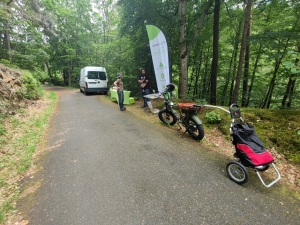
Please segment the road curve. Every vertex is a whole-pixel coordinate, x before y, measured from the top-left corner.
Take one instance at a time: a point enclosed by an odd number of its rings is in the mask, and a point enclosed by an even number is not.
[[[28,220],[30,225],[101,225],[182,224],[186,225],[211,224],[261,224],[266,225],[299,224],[299,201],[280,195],[280,183],[268,189],[263,187],[255,174],[250,171],[249,182],[241,186],[234,183],[227,176],[225,170],[227,160],[222,158],[212,151],[203,148],[201,144],[179,136],[174,132],[136,117],[130,111],[120,112],[116,104],[104,100],[98,95],[85,96],[77,90],[52,87],[51,89],[59,94],[60,98],[47,133],[45,148],[47,152],[40,158],[39,166],[43,168],[32,177],[27,179],[25,183],[41,183],[40,188],[33,194],[27,196],[19,206],[24,219]]]

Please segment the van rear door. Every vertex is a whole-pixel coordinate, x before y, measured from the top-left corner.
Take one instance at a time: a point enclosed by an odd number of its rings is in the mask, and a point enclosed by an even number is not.
[[[107,77],[105,72],[103,71],[88,71],[87,77],[89,81],[88,82],[88,87],[91,88],[106,88],[107,86]]]

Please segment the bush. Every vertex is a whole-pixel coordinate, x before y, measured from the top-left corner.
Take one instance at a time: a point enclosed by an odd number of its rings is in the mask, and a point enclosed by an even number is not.
[[[43,83],[46,81],[47,81],[48,77],[48,76],[45,72],[40,70],[41,69],[37,69],[33,72],[32,73],[33,78],[35,78],[38,82]]]
[[[25,91],[20,91],[23,96],[28,99],[33,100],[38,100],[43,95],[43,91],[41,85],[41,83],[36,80],[31,73],[26,71],[24,74],[20,79],[24,85],[25,85],[26,89]]]
[[[216,124],[221,122],[222,120],[220,114],[217,113],[213,111],[206,113],[206,117],[205,115],[207,121],[212,124]]]

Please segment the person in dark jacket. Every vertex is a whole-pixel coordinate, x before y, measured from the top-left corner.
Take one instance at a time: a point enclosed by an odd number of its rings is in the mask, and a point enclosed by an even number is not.
[[[146,73],[145,69],[143,68],[142,67],[141,73],[138,78],[138,82],[141,86],[141,90],[142,96],[144,100],[142,108],[144,108],[148,106],[151,111],[152,111],[152,104],[149,98],[145,98],[144,96],[150,94],[150,88],[149,77]]]

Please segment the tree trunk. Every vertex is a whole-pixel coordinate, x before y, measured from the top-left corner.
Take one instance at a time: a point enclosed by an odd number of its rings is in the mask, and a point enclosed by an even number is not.
[[[291,96],[292,96],[295,84],[296,78],[294,78],[294,74],[291,74],[291,75],[288,82],[287,86],[282,102],[282,107],[290,107],[291,103],[291,98],[292,100]],[[287,99],[289,99],[288,103],[287,101],[286,103]]]
[[[208,12],[208,10],[212,4],[213,0],[208,0],[201,14],[198,22],[196,26],[193,38],[189,44],[188,48],[187,46],[186,37],[186,8],[187,0],[179,0],[178,8],[179,24],[179,51],[180,63],[179,68],[179,98],[183,98],[185,97],[187,92],[188,74],[188,58],[191,51],[193,47],[194,43],[199,35],[202,26],[204,22],[204,19]]]
[[[265,108],[269,109],[271,104],[271,101],[275,85],[275,83],[277,75],[277,71],[275,72],[274,73],[269,86],[268,91],[267,97],[265,102],[264,107]]]
[[[221,105],[224,105],[226,97],[227,90],[229,85],[230,79],[232,74],[231,71],[233,64],[233,58],[235,53],[235,49],[232,53],[232,56],[230,60],[228,73],[227,74],[227,78],[226,78],[222,93],[221,101]]]
[[[10,63],[12,60],[11,48],[10,35],[10,18],[8,17],[6,21],[5,22],[6,29],[5,32],[7,47],[7,52]],[[6,7],[7,5],[7,12],[9,16],[11,14],[9,13],[11,13],[9,9],[10,5],[13,1],[14,0],[9,0],[11,1],[7,2]]]
[[[250,44],[248,41],[246,44],[245,60],[244,69],[243,90],[242,97],[242,107],[246,107],[247,103],[248,95],[248,88],[249,70],[250,52]],[[247,34],[247,39],[251,34],[251,18],[250,21]]]
[[[10,38],[10,34],[9,27],[10,27],[9,25],[9,21],[7,19],[6,24],[6,33],[5,31],[6,35],[7,51],[8,56],[10,63],[12,60],[11,47]]]
[[[260,44],[258,52],[256,58],[252,74],[249,90],[248,89],[247,102],[246,100],[247,104],[244,106],[248,107],[249,105],[251,94],[255,78],[256,71],[258,66],[258,62],[261,54],[262,44]]]
[[[224,105],[226,97],[228,96],[226,93],[230,82],[231,82],[231,87],[229,92],[229,98],[230,98],[229,102],[229,106],[231,104],[232,92],[233,92],[234,76],[236,69],[236,61],[239,44],[239,41],[238,41],[240,37],[241,31],[242,22],[240,21],[239,21],[234,43],[233,49],[232,56],[230,60],[230,64],[229,65],[227,78],[223,89],[223,93],[222,98],[221,105]]]
[[[198,56],[199,60],[199,62],[197,66],[196,73],[196,78],[194,90],[194,96],[197,96],[199,98],[204,96],[200,96],[199,92],[199,88],[198,87],[202,85],[200,84],[199,83],[200,73],[202,65],[203,59],[203,54],[204,42],[201,47],[200,54],[200,56]]]
[[[186,34],[186,8],[187,0],[180,0],[179,3],[178,11],[179,19],[179,50],[180,60],[179,81],[179,98],[183,98],[186,94],[187,82],[187,64],[188,60],[187,51],[187,46],[185,38]]]
[[[239,58],[238,70],[237,73],[235,86],[233,94],[232,101],[232,102],[237,104],[240,85],[242,70],[243,65],[245,48],[246,44],[246,39],[250,22],[251,17],[252,1],[253,0],[248,0],[248,2],[246,8],[246,12],[244,25],[244,29],[241,42],[241,48]]]
[[[278,49],[277,54],[279,57],[275,59],[275,64],[274,69],[273,76],[270,83],[268,88],[266,97],[265,98],[263,103],[262,108],[266,108],[269,109],[271,102],[272,97],[274,88],[275,87],[275,83],[278,71],[281,63],[282,63],[282,59],[284,58],[285,54],[281,54],[281,52],[286,52],[287,46],[288,48],[288,43],[290,39],[290,37],[289,36],[284,45],[284,49],[282,50]]]
[[[293,97],[293,95],[295,91],[295,86],[296,80],[295,78],[292,82],[291,89],[289,96],[289,100],[287,104],[287,107],[290,108],[292,103]]]
[[[276,59],[275,61],[275,65],[273,75],[267,90],[267,93],[263,102],[262,108],[266,108],[269,109],[271,102],[271,100],[273,92],[275,85],[275,83],[277,75],[281,61],[281,59]]]
[[[213,57],[212,62],[211,79],[211,83],[210,92],[211,90],[210,103],[212,105],[216,105],[217,100],[216,95],[217,95],[216,90],[217,81],[218,61],[218,55],[219,31],[219,25],[220,5],[220,0],[215,0],[214,14],[214,18],[213,37]]]
[[[290,108],[291,106],[292,98],[295,86],[296,80],[295,74],[291,74],[287,85],[286,91],[283,98],[282,103],[282,107],[288,107]],[[299,62],[299,61],[298,57],[295,61],[295,65],[298,66]],[[298,52],[300,52],[300,45],[298,48]],[[289,100],[286,104],[286,100],[289,99]]]
[[[73,63],[69,62],[68,65],[69,63],[68,68],[68,86],[71,86],[72,82],[72,71],[71,64]]]
[[[206,99],[207,102],[211,101],[210,100],[210,78],[208,74],[210,74],[209,68],[211,68],[210,65],[210,63],[208,59],[207,59],[209,55],[210,55],[211,50],[212,49],[208,48],[206,53],[204,57],[205,58],[208,60],[205,60],[204,65],[203,79],[203,83],[202,87],[201,96]]]

